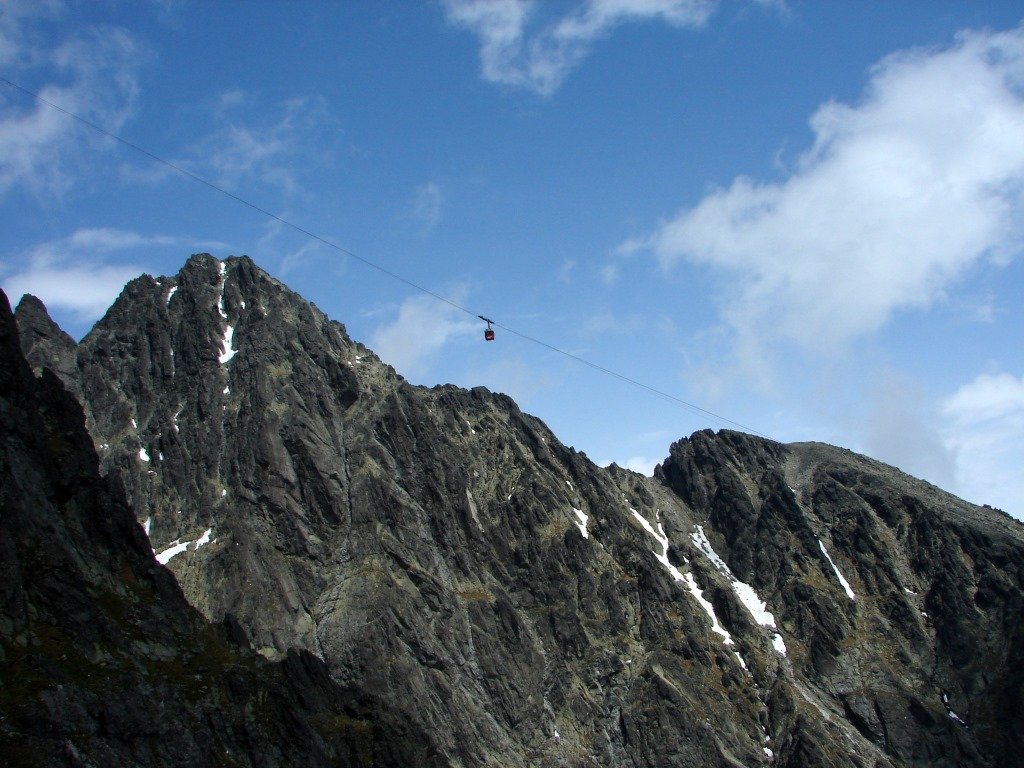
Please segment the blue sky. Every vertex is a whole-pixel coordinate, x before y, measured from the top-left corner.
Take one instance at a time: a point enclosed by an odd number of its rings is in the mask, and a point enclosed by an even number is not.
[[[813,2],[750,0],[639,0],[372,2],[197,0],[7,0],[0,8],[0,75],[214,184],[472,311],[463,313],[199,184],[0,83],[0,283],[16,302],[23,291],[40,295],[63,328],[81,338],[132,275],[175,273],[190,253],[245,254],[311,300],[415,383],[481,385],[507,392],[590,458],[649,471],[679,436],[728,424],[600,373],[506,330],[485,344],[475,313],[781,441],[822,440],[867,453],[973,500],[1024,516],[1024,14],[1018,2]]]

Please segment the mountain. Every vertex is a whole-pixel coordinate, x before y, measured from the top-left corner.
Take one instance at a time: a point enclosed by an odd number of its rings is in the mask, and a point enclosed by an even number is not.
[[[699,432],[674,444],[653,478],[592,464],[505,396],[482,389],[412,386],[316,308],[243,257],[223,261],[197,254],[173,277],[134,279],[94,329],[72,349],[31,299],[18,306],[23,346],[35,367],[52,369],[81,399],[104,476],[128,499],[158,558],[172,570],[188,599],[208,620],[240,626],[257,652],[274,660],[302,650],[322,660],[335,683],[417,738],[423,764],[462,766],[1022,766],[1017,737],[1024,729],[1024,639],[1019,620],[1024,608],[1024,527],[1001,512],[967,503],[870,459],[822,444],[782,444],[734,432]]]
[[[143,532],[122,495],[100,476],[98,459],[85,427],[82,408],[48,368],[36,380],[19,347],[19,337],[6,296],[0,291],[0,681],[0,755],[4,766],[253,766],[355,766],[416,764],[421,754],[415,735],[331,680],[324,662],[305,651],[291,649],[273,664],[246,647],[244,633],[236,623],[208,624],[186,601],[172,574],[157,564]],[[22,316],[42,320],[38,301],[22,302]],[[55,333],[58,343],[41,347],[63,355],[71,341]],[[41,341],[30,324],[22,329],[22,341]]]

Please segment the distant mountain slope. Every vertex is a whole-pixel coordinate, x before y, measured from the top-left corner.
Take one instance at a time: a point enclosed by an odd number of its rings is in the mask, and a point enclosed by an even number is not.
[[[787,766],[1024,766],[1016,735],[1024,730],[1020,615],[1024,604],[1024,532],[1019,524],[847,451],[814,444],[788,446],[732,432],[702,432],[677,443],[652,480],[615,467],[599,469],[505,397],[485,390],[411,386],[326,316],[243,257],[221,261],[199,254],[174,277],[135,279],[76,350],[69,385],[81,392],[104,472],[122,487],[191,602],[213,620],[234,615],[260,651],[272,659],[299,647],[323,657],[335,679],[390,707],[397,719],[423,735],[425,749],[446,765]]]
[[[5,766],[320,766],[407,765],[424,756],[404,726],[388,729],[386,715],[377,716],[330,680],[322,663],[306,652],[289,652],[280,663],[270,663],[230,641],[241,629],[206,624],[185,600],[172,575],[155,563],[144,535],[122,497],[100,478],[97,457],[85,428],[81,409],[49,370],[37,382],[18,348],[18,337],[6,297],[0,292],[0,707],[0,762]]]

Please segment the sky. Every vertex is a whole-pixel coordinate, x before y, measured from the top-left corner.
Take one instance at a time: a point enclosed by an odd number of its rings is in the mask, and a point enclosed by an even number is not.
[[[483,385],[508,394],[590,459],[650,473],[674,441],[701,429],[740,428],[786,442],[816,439],[868,454],[968,499],[1024,518],[1024,15],[1018,0],[856,2],[783,0],[441,0],[419,3],[358,0],[2,0],[0,9],[0,284],[15,303],[25,291],[40,296],[63,329],[81,339],[134,275],[174,275],[190,254],[245,255],[318,306],[415,384]],[[485,343],[479,313],[498,322],[496,340]]]

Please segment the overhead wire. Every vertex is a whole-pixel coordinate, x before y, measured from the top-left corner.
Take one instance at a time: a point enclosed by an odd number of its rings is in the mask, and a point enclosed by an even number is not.
[[[53,102],[34,91],[0,75],[0,82],[42,104],[148,158],[153,161],[214,191],[296,232],[357,261],[409,287],[473,317],[487,319],[481,315],[447,297],[432,290],[256,204],[165,158],[103,127],[92,121]],[[699,414],[759,436],[769,438],[764,433],[664,391],[501,323],[488,319],[495,327],[620,381],[639,388]]]

